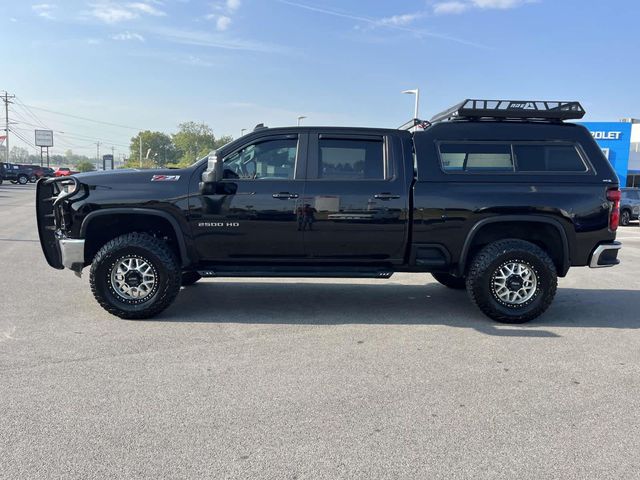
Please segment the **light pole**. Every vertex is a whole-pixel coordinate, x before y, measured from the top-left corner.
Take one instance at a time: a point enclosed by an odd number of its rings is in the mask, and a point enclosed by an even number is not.
[[[416,119],[418,118],[419,106],[419,89],[415,88],[417,89],[414,89],[402,91],[403,94],[411,94],[415,95],[415,100],[414,117],[412,117]]]
[[[241,131],[241,136],[244,136],[244,132],[248,129],[245,128],[242,128]]]
[[[302,120],[308,118],[305,116],[298,116],[297,119],[297,126],[300,126]]]

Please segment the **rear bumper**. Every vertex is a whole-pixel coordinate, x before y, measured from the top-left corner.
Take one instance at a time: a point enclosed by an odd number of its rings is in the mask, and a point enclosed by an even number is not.
[[[622,246],[621,242],[613,241],[615,242],[599,245],[593,250],[589,264],[589,268],[600,268],[618,265],[620,261],[617,257],[618,253]]]

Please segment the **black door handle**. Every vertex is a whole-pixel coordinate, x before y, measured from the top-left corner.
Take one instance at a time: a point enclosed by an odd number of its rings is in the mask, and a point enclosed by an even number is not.
[[[374,198],[381,200],[385,200],[398,199],[400,198],[400,195],[393,194],[384,192],[386,193],[382,193],[376,194],[375,193]]]
[[[278,192],[280,193],[276,193],[272,194],[272,197],[276,199],[295,199],[299,197],[299,195],[295,193],[283,192]]]

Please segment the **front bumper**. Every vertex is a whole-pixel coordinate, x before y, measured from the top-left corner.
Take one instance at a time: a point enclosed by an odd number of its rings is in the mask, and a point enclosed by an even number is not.
[[[77,273],[81,272],[84,266],[85,256],[84,249],[86,240],[80,239],[58,238],[57,241],[61,259],[61,263],[64,267],[72,270]]]
[[[62,191],[62,182],[78,182],[72,177],[59,177],[57,178],[43,178],[38,181],[36,188],[36,213],[39,237],[44,256],[51,267],[58,269],[68,268],[78,273],[84,268],[84,240],[67,238],[64,234],[65,226],[65,214],[62,208],[62,202],[70,196]]]
[[[618,253],[622,246],[621,242],[613,241],[615,242],[600,245],[595,248],[592,253],[589,265],[590,268],[600,268],[618,265],[620,261],[617,257]]]

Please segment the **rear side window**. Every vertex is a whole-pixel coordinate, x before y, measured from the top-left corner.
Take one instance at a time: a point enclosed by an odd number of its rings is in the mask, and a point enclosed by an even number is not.
[[[444,143],[440,145],[440,156],[443,169],[448,172],[474,172],[478,173],[505,172],[512,172],[514,168],[510,144],[476,143]]]
[[[517,170],[523,172],[585,172],[587,168],[578,151],[574,145],[568,144],[555,145],[551,144],[519,145],[517,144],[513,146],[517,164]]]
[[[580,173],[587,172],[588,168],[576,146],[572,144],[555,143],[495,143],[489,142],[468,143],[440,143],[439,150],[442,169],[448,173],[460,173],[464,172],[473,173],[540,173],[544,172],[565,173]]]
[[[384,143],[382,139],[343,139],[319,138],[319,168],[318,177],[322,179],[339,180],[353,180],[376,179],[381,180],[385,178],[384,157]]]

